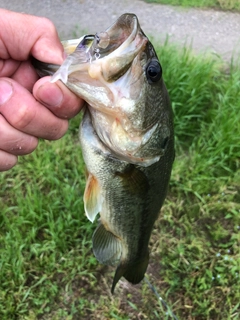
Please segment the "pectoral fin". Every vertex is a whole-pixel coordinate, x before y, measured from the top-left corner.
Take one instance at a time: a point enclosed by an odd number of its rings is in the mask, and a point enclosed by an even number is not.
[[[84,196],[84,203],[85,213],[89,220],[92,222],[96,219],[95,218],[100,211],[101,210],[102,200],[99,183],[98,182],[96,178],[91,174],[89,174],[88,177],[85,189]]]
[[[103,224],[100,224],[95,231],[93,235],[92,241],[93,243],[93,251],[95,256],[100,263],[110,265],[116,265],[119,261],[121,257],[122,249],[121,240],[117,238],[114,234],[107,230],[106,229]]]

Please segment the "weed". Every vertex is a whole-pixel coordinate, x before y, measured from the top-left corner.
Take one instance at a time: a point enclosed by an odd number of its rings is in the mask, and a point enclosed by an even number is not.
[[[146,2],[164,4],[181,6],[186,7],[192,7],[207,8],[211,8],[223,10],[229,10],[240,11],[240,4],[239,0],[199,0],[201,1],[195,0],[145,0]]]

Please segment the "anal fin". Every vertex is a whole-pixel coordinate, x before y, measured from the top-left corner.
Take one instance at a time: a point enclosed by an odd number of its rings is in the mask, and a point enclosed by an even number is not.
[[[121,257],[122,251],[122,247],[121,240],[114,235],[114,234],[107,230],[106,229],[103,224],[100,223],[93,235],[92,241],[93,245],[93,252],[98,261],[103,264],[111,265],[115,265],[120,262],[119,261]]]

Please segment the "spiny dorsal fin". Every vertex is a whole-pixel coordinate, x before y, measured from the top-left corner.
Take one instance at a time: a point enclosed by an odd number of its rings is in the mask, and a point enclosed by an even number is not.
[[[114,234],[109,231],[106,230],[103,224],[99,224],[93,235],[92,241],[93,243],[93,251],[95,256],[100,263],[110,265],[116,265],[119,261],[121,257],[122,249],[122,245],[120,239],[117,238]]]
[[[102,200],[99,183],[98,182],[96,178],[91,174],[89,174],[88,177],[85,189],[84,196],[84,203],[85,213],[88,218],[92,223],[99,212],[100,212],[102,204]]]

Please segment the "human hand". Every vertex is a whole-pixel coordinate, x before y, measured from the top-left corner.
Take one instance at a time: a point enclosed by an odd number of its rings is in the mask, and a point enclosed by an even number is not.
[[[0,171],[4,171],[13,167],[17,162],[17,156],[31,153],[37,146],[39,137],[50,140],[58,139],[64,135],[68,127],[68,119],[76,115],[81,109],[84,102],[67,89],[60,81],[53,83],[49,83],[49,77],[39,78],[30,61],[31,55],[41,61],[50,63],[61,64],[64,56],[63,49],[54,26],[51,21],[47,19],[0,9],[0,14],[1,18],[0,23]]]

